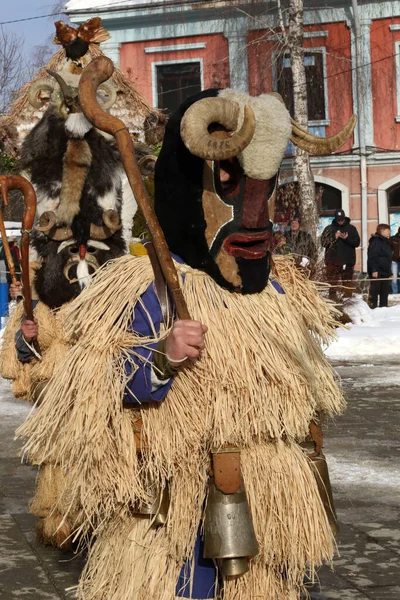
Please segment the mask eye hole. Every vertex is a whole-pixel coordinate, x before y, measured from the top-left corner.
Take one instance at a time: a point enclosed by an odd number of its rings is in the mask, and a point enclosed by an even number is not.
[[[73,246],[69,247],[69,250],[70,254],[75,255],[79,253],[79,248],[76,246]]]
[[[95,254],[97,250],[98,249],[93,246],[88,246],[87,249],[87,253],[91,254]]]
[[[217,170],[216,168],[217,182],[216,180],[218,194],[223,198],[233,194],[239,186],[242,172],[238,159],[235,156],[234,158],[220,161]]]

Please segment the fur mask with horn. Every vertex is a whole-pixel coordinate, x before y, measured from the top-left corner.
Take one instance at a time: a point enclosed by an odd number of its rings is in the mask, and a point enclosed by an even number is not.
[[[289,140],[308,151],[323,154],[337,150],[353,133],[355,117],[335,137],[323,139],[304,132],[293,122],[280,96],[276,94],[264,94],[255,98],[239,91],[211,89],[202,92],[186,100],[169,121],[155,173],[155,209],[170,249],[191,266],[205,271],[225,288],[243,293],[259,292],[267,285],[269,273],[269,247],[272,229],[270,218],[273,214],[278,170]]]
[[[89,283],[95,270],[106,261],[121,255],[127,251],[127,242],[131,234],[132,219],[136,209],[136,203],[125,176],[115,142],[94,129],[84,116],[79,105],[78,90],[80,75],[84,67],[90,59],[90,53],[86,51],[88,44],[82,44],[82,35],[88,37],[89,33],[83,28],[81,34],[71,37],[72,33],[58,24],[57,31],[59,37],[63,33],[64,47],[74,48],[74,59],[68,56],[59,72],[48,71],[50,77],[34,81],[29,92],[29,100],[34,107],[42,106],[40,95],[47,95],[51,100],[48,108],[41,120],[25,138],[21,151],[21,167],[28,170],[38,198],[36,231],[32,238],[32,245],[37,254],[41,264],[36,276],[35,287],[40,299],[51,307],[57,307],[79,294],[82,288]],[[110,108],[116,98],[116,89],[109,81],[100,87],[100,102],[104,109]]]

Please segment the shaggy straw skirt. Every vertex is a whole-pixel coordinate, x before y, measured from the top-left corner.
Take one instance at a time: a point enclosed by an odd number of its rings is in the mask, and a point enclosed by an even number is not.
[[[238,580],[226,582],[224,600],[248,600],[259,597],[286,600],[298,598],[306,571],[313,577],[314,568],[333,554],[333,540],[313,476],[298,443],[306,437],[310,420],[322,411],[332,415],[343,409],[343,398],[320,348],[333,333],[336,318],[329,306],[321,299],[315,285],[301,276],[288,259],[275,261],[275,273],[286,293],[281,295],[270,284],[262,293],[248,296],[226,292],[204,273],[177,264],[191,317],[209,326],[201,359],[188,365],[175,379],[164,403],[123,409],[121,400],[127,381],[124,364],[134,359],[134,348],[158,341],[169,333],[165,326],[144,339],[129,331],[134,310],[153,278],[148,258],[123,257],[100,271],[94,283],[61,312],[64,339],[72,346],[56,367],[47,390],[48,398],[18,432],[26,438],[25,451],[33,463],[59,465],[70,475],[64,510],[73,505],[82,507],[82,533],[95,532],[96,537],[79,589],[81,599],[172,600],[178,573],[184,560],[191,560],[206,495],[207,467],[211,448],[228,444],[241,448],[242,469],[260,548],[248,574]],[[172,493],[167,525],[154,533],[148,522],[132,515],[127,507],[146,497],[146,482],[150,479],[163,487],[168,481]],[[143,421],[143,439],[147,440],[139,456],[136,451],[133,432],[137,418]]]

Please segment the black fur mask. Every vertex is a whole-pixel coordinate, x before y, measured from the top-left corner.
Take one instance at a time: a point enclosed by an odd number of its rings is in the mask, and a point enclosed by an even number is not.
[[[260,292],[267,285],[270,267],[269,241],[271,237],[272,225],[268,216],[268,200],[274,191],[275,179],[268,181],[253,180],[246,177],[237,160],[207,162],[189,152],[182,140],[180,133],[181,120],[187,109],[199,99],[218,96],[219,91],[212,88],[188,99],[169,120],[161,152],[155,169],[155,210],[171,251],[179,256],[190,266],[205,271],[220,285],[228,290],[249,293]]]

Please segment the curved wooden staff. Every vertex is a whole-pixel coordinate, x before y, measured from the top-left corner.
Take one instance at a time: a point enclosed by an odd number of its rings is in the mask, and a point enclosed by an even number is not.
[[[3,217],[2,210],[0,210],[0,232],[3,244],[7,265],[10,273],[13,285],[17,285],[18,281],[16,275],[15,264],[11,252],[4,223]],[[8,206],[8,200],[7,187],[2,184],[2,180],[6,178],[0,176],[0,187],[3,200],[5,206]]]
[[[0,187],[5,204],[8,203],[8,190],[16,189],[21,191],[24,197],[25,209],[22,222],[21,253],[22,281],[25,313],[28,320],[34,321],[32,302],[29,272],[29,238],[33,225],[36,209],[36,195],[33,187],[29,181],[20,176],[0,176]],[[13,260],[10,252],[11,261]]]
[[[124,123],[119,119],[103,111],[97,102],[96,91],[100,84],[110,78],[114,70],[114,66],[111,60],[103,56],[94,59],[84,70],[80,78],[79,91],[79,99],[82,110],[88,120],[97,128],[114,136],[116,140],[124,167],[132,190],[145,219],[153,240],[153,244],[167,284],[175,302],[178,318],[183,319],[190,319],[188,309],[180,287],[178,276],[162,230],[150,202],[137,165],[129,132]]]

